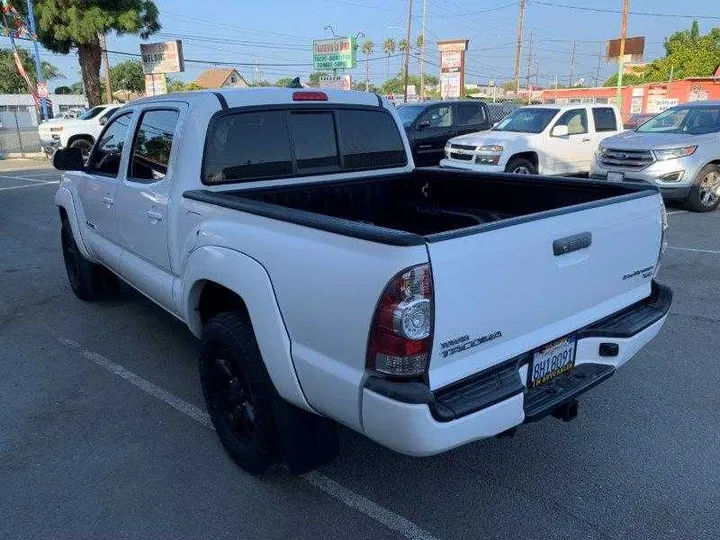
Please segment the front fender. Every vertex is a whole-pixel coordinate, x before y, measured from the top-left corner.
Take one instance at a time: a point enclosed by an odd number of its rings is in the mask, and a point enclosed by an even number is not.
[[[256,260],[240,252],[227,248],[215,246],[205,246],[194,250],[188,258],[182,278],[183,291],[181,303],[188,326],[196,336],[201,337],[203,326],[198,309],[200,297],[204,286],[209,282],[213,282],[232,291],[241,297],[246,305],[261,354],[271,379],[278,393],[289,402],[309,411],[314,412],[306,400],[299,384],[291,354],[291,344],[275,295],[271,280],[265,268]]]
[[[56,191],[55,198],[55,204],[65,210],[76,243],[83,256],[87,259],[92,261],[94,258],[90,254],[84,242],[73,199],[72,192],[68,189],[62,186]]]

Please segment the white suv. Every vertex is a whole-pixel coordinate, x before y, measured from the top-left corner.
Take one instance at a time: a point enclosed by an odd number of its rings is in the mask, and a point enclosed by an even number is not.
[[[89,156],[92,146],[110,117],[122,105],[118,104],[110,104],[108,105],[99,105],[88,110],[76,118],[68,119],[57,119],[40,123],[38,130],[41,147],[46,153],[51,154],[59,148],[70,147],[80,148],[85,160]]]

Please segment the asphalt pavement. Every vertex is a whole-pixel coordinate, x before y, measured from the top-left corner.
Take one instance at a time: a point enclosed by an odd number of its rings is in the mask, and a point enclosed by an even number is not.
[[[433,458],[417,459],[397,454],[342,428],[340,458],[315,473],[297,478],[280,468],[261,478],[248,476],[227,458],[207,421],[197,374],[197,342],[182,325],[136,292],[126,288],[114,301],[88,305],[76,299],[68,286],[60,250],[58,213],[52,199],[59,175],[48,168],[0,171],[0,539],[154,538],[439,539],[715,539],[720,537],[720,354],[720,213],[694,214],[670,207],[669,247],[659,277],[675,290],[675,301],[663,332],[610,380],[581,397],[579,419],[567,424],[551,418],[522,427],[513,438],[488,439]]]

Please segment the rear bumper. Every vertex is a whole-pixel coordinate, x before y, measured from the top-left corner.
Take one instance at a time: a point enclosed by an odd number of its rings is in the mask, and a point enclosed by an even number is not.
[[[633,357],[640,349],[656,336],[664,323],[672,301],[672,291],[654,282],[651,296],[619,312],[577,331],[576,368],[540,387],[529,390],[526,385],[530,354],[526,353],[449,387],[431,391],[424,384],[395,382],[373,377],[367,379],[363,392],[362,408],[363,426],[366,435],[380,443],[402,453],[419,456],[433,455],[476,440],[496,435],[523,423],[539,419],[613,375],[616,369]],[[601,345],[610,343],[618,352],[611,356],[601,355]]]
[[[478,164],[473,161],[465,161],[453,160],[445,158],[440,161],[440,167],[447,168],[461,169],[485,173],[501,173],[505,171],[504,163],[501,165],[496,165]]]

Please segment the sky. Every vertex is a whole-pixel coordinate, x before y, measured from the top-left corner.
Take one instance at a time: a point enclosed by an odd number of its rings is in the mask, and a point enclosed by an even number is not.
[[[311,40],[332,36],[331,31],[340,36],[363,34],[375,44],[369,67],[370,80],[377,83],[400,70],[401,57],[391,58],[389,67],[382,51],[383,39],[390,37],[398,41],[406,36],[407,0],[265,0],[258,2],[232,0],[154,0],[160,11],[161,32],[151,37],[148,42],[182,39],[186,59],[200,61],[186,62],[186,73],[169,75],[189,81],[214,62],[231,63],[250,82],[257,79],[273,81],[286,76],[306,77],[312,71]],[[598,59],[606,39],[619,37],[620,15],[616,13],[593,12],[587,9],[621,9],[623,0],[529,0],[525,16],[523,57],[521,73],[524,82],[527,71],[528,44],[531,28],[533,35],[532,71],[541,86],[553,85],[556,76],[564,85],[569,82],[572,41],[575,40],[574,82],[583,79],[586,85],[594,84],[600,66],[600,84],[617,68]],[[490,80],[499,84],[512,79],[518,14],[518,0],[426,0],[427,73],[438,75],[439,57],[435,44],[440,39],[464,38],[470,40],[467,54],[466,83],[487,84]],[[631,0],[627,36],[646,36],[645,60],[650,60],[663,55],[663,39],[675,31],[689,28],[693,19],[683,15],[708,16],[698,20],[703,33],[720,23],[716,0]],[[59,67],[65,77],[51,82],[50,88],[80,80],[78,58],[73,54],[62,56],[43,50],[41,58]],[[117,36],[109,34],[108,50],[138,55],[140,39],[135,36]],[[412,24],[413,42],[422,31],[423,0],[414,0]],[[350,72],[355,80],[365,80],[365,58],[359,54],[358,67]],[[133,56],[109,53],[110,64],[118,63]],[[418,73],[418,60],[411,60],[411,73]],[[9,39],[0,37],[0,46],[9,46]],[[586,10],[571,9],[567,6],[582,7]]]

